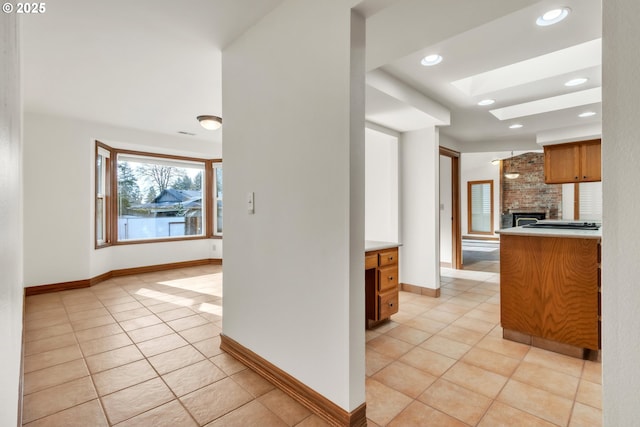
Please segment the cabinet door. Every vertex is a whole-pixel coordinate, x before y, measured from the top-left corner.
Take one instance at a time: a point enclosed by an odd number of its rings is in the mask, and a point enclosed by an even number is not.
[[[586,182],[601,181],[601,146],[600,139],[596,141],[591,141],[581,144],[580,149],[581,177],[580,177],[581,181]]]
[[[545,158],[544,163],[545,183],[549,184],[578,182],[580,179],[579,146],[572,144],[559,144],[559,145],[544,146],[544,152]]]

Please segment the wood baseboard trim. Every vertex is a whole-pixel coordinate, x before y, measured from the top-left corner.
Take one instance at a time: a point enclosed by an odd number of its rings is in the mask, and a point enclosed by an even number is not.
[[[441,295],[441,288],[435,289],[427,288],[415,285],[404,283],[400,283],[400,290],[407,292],[414,293],[419,295],[423,295],[435,298],[439,298]]]
[[[221,342],[220,348],[247,366],[298,402],[329,423],[334,426],[363,427],[367,426],[365,402],[352,412],[348,412],[260,356],[225,335],[220,334]]]
[[[29,296],[42,294],[47,293],[56,292],[75,289],[86,288],[91,286],[89,279],[67,282],[66,282],[28,287],[25,288],[25,296]]]
[[[115,270],[110,271],[89,279],[51,284],[25,287],[25,296],[37,295],[47,293],[91,287],[107,280],[113,277],[117,277],[154,272],[205,265],[222,265],[222,259],[216,258],[212,259],[206,259],[189,261],[155,265]]]
[[[116,277],[162,271],[170,270],[174,269],[192,267],[212,264],[217,265],[222,265],[222,259],[203,259],[197,260],[171,263],[122,269],[112,271],[112,277]]]

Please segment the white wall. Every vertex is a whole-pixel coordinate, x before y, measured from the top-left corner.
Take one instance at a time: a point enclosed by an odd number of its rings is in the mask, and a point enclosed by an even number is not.
[[[461,232],[463,236],[470,235],[468,231],[468,181],[493,180],[493,192],[494,230],[499,230],[501,223],[500,188],[500,169],[499,165],[492,165],[491,160],[499,158],[505,158],[511,154],[507,152],[488,152],[484,153],[461,153],[461,186],[460,190],[461,204]]]
[[[398,137],[367,128],[365,132],[365,239],[375,241],[398,242]]]
[[[562,219],[569,220],[574,220],[574,214],[575,210],[574,201],[575,193],[574,188],[574,184],[562,184]]]
[[[439,203],[440,239],[440,262],[445,263],[452,263],[452,226],[453,224],[451,219],[453,215],[452,182],[452,158],[440,155],[440,172]]]
[[[221,144],[206,143],[178,136],[174,137],[90,122],[38,114],[26,114],[24,129],[24,188],[25,286],[32,286],[88,279],[112,270],[159,264],[222,257],[222,241],[210,239],[178,242],[140,244],[94,249],[94,183],[95,139],[115,147],[151,152],[209,158],[221,158]]]
[[[640,392],[640,340],[640,309],[638,311],[640,266],[638,259],[640,252],[640,229],[635,226],[640,208],[640,198],[636,190],[632,190],[640,178],[640,144],[640,129],[638,123],[640,87],[637,83],[637,76],[640,65],[637,42],[640,35],[640,30],[637,24],[640,19],[640,3],[636,0],[603,1],[603,137],[602,144],[604,209],[603,213],[602,288],[603,392],[603,414],[605,427],[638,425],[638,399]]]
[[[403,133],[400,140],[401,188],[401,241],[403,245],[400,249],[400,279],[402,283],[433,289],[439,289],[439,205],[438,201],[439,185],[439,149],[437,128],[431,127],[420,130]]]
[[[18,404],[20,396],[22,326],[23,312],[22,201],[23,197],[22,184],[22,154],[21,131],[22,122],[20,80],[19,29],[17,15],[2,13],[0,17],[0,254],[0,338],[3,348],[0,354],[0,426],[15,426],[21,424],[20,408]]]
[[[283,3],[223,51],[223,82],[225,197],[225,286],[223,333],[277,366],[347,411],[352,411],[364,402],[364,43],[364,22],[357,18],[354,27],[358,46],[351,50],[351,13],[346,1],[289,0]],[[255,214],[248,214],[245,202],[248,191],[255,193]]]

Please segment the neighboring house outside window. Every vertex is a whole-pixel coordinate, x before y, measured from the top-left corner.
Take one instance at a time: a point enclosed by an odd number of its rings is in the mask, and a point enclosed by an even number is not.
[[[97,142],[96,163],[96,247],[118,244],[214,237],[222,237],[221,199],[222,195],[222,177],[217,175],[217,165],[221,165],[221,160],[209,160],[114,149]],[[109,191],[101,191],[101,186],[113,189],[111,198],[103,196]],[[111,230],[112,239],[104,239],[104,230]],[[112,167],[105,168],[113,158]]]

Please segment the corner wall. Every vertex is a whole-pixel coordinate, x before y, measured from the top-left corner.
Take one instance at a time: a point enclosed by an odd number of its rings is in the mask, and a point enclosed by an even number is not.
[[[353,411],[364,402],[364,91],[364,21],[355,17],[353,24],[349,1],[288,0],[284,2],[223,51],[223,85],[225,196],[224,334],[260,356],[347,411]],[[246,200],[249,193],[255,194],[255,214],[248,213]]]
[[[640,178],[640,129],[638,123],[640,87],[637,83],[637,75],[640,65],[637,42],[640,35],[640,3],[636,0],[603,1],[603,131],[602,135],[603,185],[602,312],[603,378],[603,415],[605,427],[629,426],[638,424],[638,397],[640,393],[640,347],[640,309],[638,311],[640,266],[638,259],[640,252],[640,228],[634,227],[640,207],[640,198],[635,186]]]
[[[365,134],[365,239],[375,241],[398,242],[398,231],[399,227],[398,216],[398,137],[390,135],[367,128]]]
[[[400,215],[401,219],[400,278],[401,283],[434,290],[440,288],[439,229],[439,156],[438,129],[432,126],[421,130],[403,133],[400,140],[401,178]]]
[[[0,18],[0,258],[0,338],[3,348],[0,354],[0,425],[5,426],[21,425],[21,409],[19,405],[21,394],[21,360],[23,305],[23,263],[22,206],[23,202],[22,175],[22,143],[21,139],[22,115],[20,73],[19,25],[17,15],[1,13]]]

